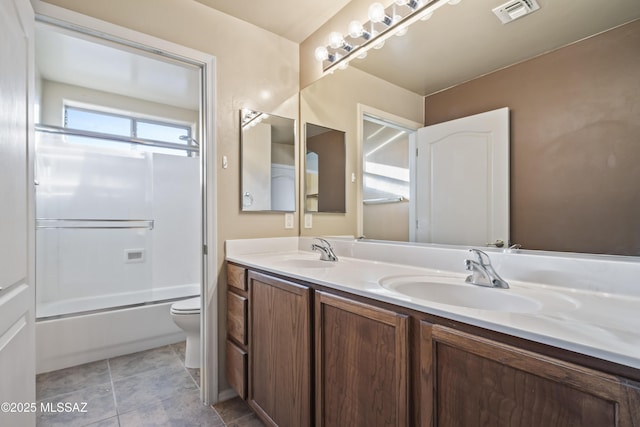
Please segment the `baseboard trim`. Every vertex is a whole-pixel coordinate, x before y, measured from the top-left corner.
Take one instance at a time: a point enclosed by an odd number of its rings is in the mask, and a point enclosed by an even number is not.
[[[226,401],[238,396],[237,392],[231,388],[227,388],[227,389],[220,391],[218,395],[218,402],[215,403],[217,403]]]

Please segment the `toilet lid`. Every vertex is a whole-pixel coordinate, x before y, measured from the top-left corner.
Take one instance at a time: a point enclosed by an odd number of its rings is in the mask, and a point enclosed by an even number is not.
[[[187,299],[178,301],[172,304],[171,308],[171,312],[188,313],[196,313],[200,312],[200,297],[195,297]]]

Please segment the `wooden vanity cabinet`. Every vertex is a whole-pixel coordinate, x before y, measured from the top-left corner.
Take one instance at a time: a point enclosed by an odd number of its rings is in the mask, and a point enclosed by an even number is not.
[[[580,366],[446,327],[420,322],[420,390],[421,426],[489,426],[493,427],[584,426],[640,426],[640,390],[622,379]]]
[[[303,427],[311,425],[311,302],[311,291],[308,287],[250,271],[249,276],[249,297],[251,308],[249,316],[250,327],[249,348],[249,378],[248,403],[264,422],[271,426],[290,427]]]
[[[517,427],[559,426],[640,427],[640,384],[630,379],[602,372],[598,361],[559,349],[555,349],[423,313],[317,286],[309,286],[229,264],[227,367],[228,381],[267,425],[284,427],[405,426],[435,427],[464,426]]]
[[[409,415],[408,399],[409,395],[408,382],[409,367],[408,358],[408,317],[398,313],[323,292],[317,290],[315,294],[316,384],[316,427],[361,426],[365,427],[386,426],[404,427],[408,425]]]

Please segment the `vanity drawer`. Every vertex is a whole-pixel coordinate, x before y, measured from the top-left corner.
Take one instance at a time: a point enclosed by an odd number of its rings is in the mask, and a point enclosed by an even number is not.
[[[231,264],[227,264],[227,281],[228,285],[237,289],[244,291],[248,290],[247,289],[246,271],[244,268]]]
[[[229,337],[232,338],[239,343],[245,345],[247,344],[247,337],[246,328],[247,324],[248,304],[248,299],[232,292],[227,292],[227,328]]]
[[[233,343],[229,340],[227,340],[226,351],[226,372],[227,380],[230,385],[238,394],[243,399],[247,399],[247,353]]]

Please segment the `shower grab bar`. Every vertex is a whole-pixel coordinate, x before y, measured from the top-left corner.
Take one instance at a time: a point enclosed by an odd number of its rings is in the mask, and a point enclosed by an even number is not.
[[[367,199],[363,200],[364,205],[365,204],[380,204],[395,203],[404,201],[406,199],[402,196],[396,196],[398,197],[381,198]]]
[[[199,152],[199,146],[185,145],[177,143],[173,143],[148,139],[128,137],[97,132],[74,129],[66,128],[55,126],[37,124],[34,130],[46,133],[84,137],[98,139],[110,140],[110,141],[158,147],[162,148],[177,149],[196,153]]]
[[[36,229],[143,229],[154,230],[154,220],[138,220],[116,219],[58,219],[36,218]]]

